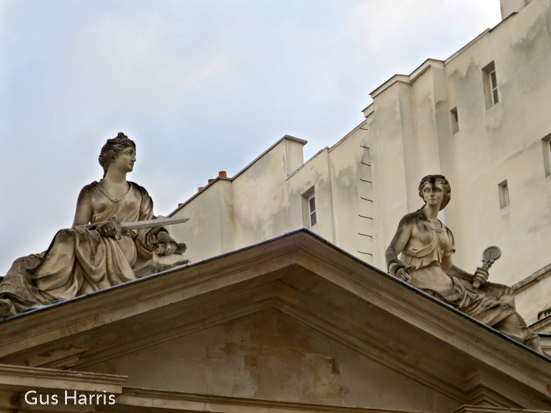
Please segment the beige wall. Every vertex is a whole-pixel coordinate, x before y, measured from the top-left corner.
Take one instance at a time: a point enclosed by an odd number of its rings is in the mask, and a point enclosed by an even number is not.
[[[532,2],[532,0],[500,0],[501,6],[501,11],[502,19],[504,19],[511,15],[512,13],[517,12],[523,9],[524,7]]]
[[[220,179],[213,185],[209,186],[208,190],[201,193],[201,199],[194,198],[191,202],[186,204],[184,216],[193,218],[184,225],[177,225],[167,228],[176,240],[185,240],[187,247],[186,256],[195,257],[194,261],[218,255],[229,250],[233,249],[233,199],[231,189],[231,181]]]
[[[373,103],[364,112],[366,120],[331,148],[325,148],[303,165],[302,146],[307,142],[291,137],[283,138],[233,178],[217,180],[174,213],[192,218],[191,222],[171,230],[176,239],[189,243],[189,259],[196,261],[259,242],[308,225],[304,212],[305,194],[312,187],[316,195],[318,224],[311,230],[352,254],[385,269],[384,253],[402,216],[423,206],[418,194],[418,182],[427,174],[443,173],[452,184],[452,200],[440,218],[454,232],[456,244],[455,264],[472,273],[481,263],[481,253],[489,245],[499,245],[504,254],[491,270],[491,280],[510,285],[521,282],[551,262],[551,179],[545,176],[542,139],[551,133],[551,0],[535,0],[521,7],[503,0],[502,8],[520,10],[494,28],[485,32],[446,61],[428,60],[409,76],[396,75],[372,93]],[[551,304],[551,280],[546,282],[547,272],[519,291],[517,302],[520,312],[531,321],[535,321],[538,312]],[[487,103],[487,75],[483,69],[493,62],[497,73],[499,102],[493,105]],[[508,182],[510,206],[500,209],[498,183]],[[459,131],[453,135],[450,111],[457,107]]]
[[[233,178],[216,180],[178,209],[172,216],[184,216],[192,218],[186,225],[175,226],[169,230],[176,240],[188,243],[187,257],[194,262],[263,241],[302,227],[309,227],[308,216],[305,212],[307,199],[303,195],[313,188],[316,200],[317,224],[309,229],[363,260],[370,261],[372,254],[372,217],[373,203],[369,149],[366,145],[367,132],[360,126],[332,147],[323,149],[307,162],[303,163],[302,147],[307,142],[290,137],[284,137]]]
[[[443,173],[452,184],[452,200],[442,215],[443,220],[454,232],[457,252],[454,258],[456,264],[472,273],[480,264],[482,250],[490,245],[499,245],[504,254],[491,270],[491,280],[511,285],[517,283],[551,262],[551,226],[550,203],[551,178],[545,178],[542,139],[551,132],[551,31],[551,2],[547,0],[534,0],[531,4],[480,37],[445,62],[429,60],[410,76],[396,76],[372,93],[374,103],[366,112],[373,155],[373,169],[378,223],[376,227],[377,251],[375,262],[378,267],[384,268],[383,253],[392,236],[402,215],[423,206],[416,192],[420,178],[427,174]],[[529,298],[531,289],[525,289],[516,304],[524,315],[534,322],[538,311],[551,304],[551,288],[537,292],[537,302]],[[490,107],[486,105],[483,70],[492,60],[495,64],[500,102]],[[500,209],[498,186],[505,179],[509,183],[510,207]],[[452,135],[450,110],[456,106],[458,111],[459,131]]]

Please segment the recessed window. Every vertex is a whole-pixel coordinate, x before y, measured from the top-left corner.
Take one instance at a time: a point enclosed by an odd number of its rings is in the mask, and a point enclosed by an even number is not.
[[[499,196],[500,206],[502,209],[510,205],[509,190],[507,180],[505,180],[498,185]]]
[[[452,134],[458,133],[459,129],[458,114],[457,107],[455,107],[450,111],[451,121],[451,126]]]
[[[544,161],[545,175],[547,177],[551,176],[551,134],[546,137],[542,139],[542,145]]]
[[[497,74],[494,61],[483,68],[483,78],[485,97],[486,107],[487,109],[498,103],[500,100],[498,87]]]
[[[315,189],[313,186],[302,194],[302,203],[303,221],[303,225],[308,228],[313,228],[317,223],[317,203],[316,198]]]
[[[490,73],[490,82],[492,97],[492,101],[494,105],[498,103],[499,102],[499,98],[497,86],[497,77],[496,72],[495,70]]]
[[[309,211],[309,215],[310,227],[314,227],[317,223],[316,206],[316,202],[315,195],[312,195],[308,200]]]

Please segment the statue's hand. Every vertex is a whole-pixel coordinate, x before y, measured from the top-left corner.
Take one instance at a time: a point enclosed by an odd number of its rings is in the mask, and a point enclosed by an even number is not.
[[[409,283],[410,282],[412,278],[411,277],[407,272],[405,268],[399,268],[395,273],[394,275],[404,281]]]
[[[164,256],[172,255],[176,250],[178,245],[174,239],[172,239],[168,233],[164,232],[159,232],[157,235],[157,240],[152,243],[156,246],[155,251],[158,255],[166,255]]]
[[[483,285],[486,284],[489,276],[489,274],[487,270],[483,268],[479,267],[477,267],[477,269],[473,277],[473,286],[474,288],[478,288]]]
[[[114,216],[106,222],[97,226],[96,231],[103,237],[109,237],[113,238],[117,240],[121,239],[121,229],[119,223]]]

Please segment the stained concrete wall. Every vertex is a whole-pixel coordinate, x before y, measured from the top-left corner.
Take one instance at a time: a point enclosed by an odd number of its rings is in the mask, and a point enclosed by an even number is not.
[[[233,233],[233,196],[230,180],[218,179],[215,184],[210,186],[201,193],[201,198],[194,198],[191,202],[187,203],[180,215],[193,218],[185,224],[167,227],[172,236],[180,242],[186,242],[187,246],[186,256],[195,258],[194,261],[218,255],[233,249],[234,238]]]
[[[373,248],[373,198],[370,150],[367,139],[367,130],[363,124],[357,129],[334,146],[328,152],[328,157],[331,181],[331,196],[333,207],[334,243],[343,249],[368,262],[372,262]]]
[[[533,0],[500,0],[501,10],[502,19],[504,19],[511,15],[512,13],[520,11],[523,8]]]
[[[266,310],[180,338],[120,358],[112,359],[86,369],[92,372],[124,375],[129,377],[125,385],[133,387],[234,397],[343,406],[394,409],[429,412],[451,412],[460,407],[459,403],[403,374],[362,355],[325,336],[307,328],[275,310]]]
[[[333,147],[324,149],[303,165],[302,146],[307,142],[285,136],[239,174],[228,180],[218,179],[174,213],[192,218],[191,223],[173,229],[174,238],[189,243],[189,259],[195,261],[262,241],[309,224],[304,213],[305,194],[313,188],[316,196],[318,224],[310,229],[356,256],[385,269],[384,253],[402,216],[421,207],[423,203],[418,194],[418,184],[423,175],[441,173],[448,178],[452,187],[452,201],[439,217],[454,232],[456,244],[455,264],[472,273],[481,263],[481,253],[488,245],[500,245],[504,254],[491,270],[491,280],[510,285],[520,282],[551,262],[551,178],[545,174],[542,139],[551,135],[551,47],[551,0],[535,0],[526,3],[499,25],[485,32],[446,61],[428,60],[410,75],[396,75],[372,93],[373,104],[365,110],[366,120]],[[551,304],[551,288],[532,296],[532,286],[519,290],[518,309],[529,320],[534,322],[538,312]],[[489,104],[487,69],[493,63],[498,81],[499,103]],[[511,206],[500,208],[498,184],[507,180]],[[459,130],[453,134],[451,109],[457,110]],[[532,285],[547,286],[544,274]],[[504,0],[504,8],[516,6]]]
[[[481,252],[489,245],[500,245],[504,254],[491,270],[490,280],[510,285],[517,283],[551,262],[551,178],[545,176],[542,139],[551,134],[551,0],[534,0],[520,11],[478,38],[445,62],[428,60],[410,76],[396,76],[373,93],[373,106],[366,112],[373,159],[373,178],[375,193],[377,251],[374,261],[377,266],[384,268],[383,254],[394,233],[400,217],[422,206],[416,190],[421,177],[427,174],[443,173],[452,185],[452,199],[441,218],[455,235],[456,247],[455,264],[472,273],[481,262]],[[494,62],[498,83],[499,103],[488,106],[485,94],[485,67]],[[550,299],[531,301],[529,288],[521,293],[528,295],[517,302],[521,312],[531,321]],[[506,180],[509,188],[510,207],[500,208],[498,184]],[[452,135],[451,112],[457,107],[459,131]],[[551,289],[536,296],[551,297]]]
[[[218,178],[171,215],[191,217],[189,223],[168,229],[175,239],[188,245],[187,257],[194,262],[263,241],[302,227],[306,227],[351,253],[369,262],[372,256],[372,199],[369,149],[366,145],[367,132],[361,125],[331,148],[325,148],[304,164],[302,149],[306,142],[289,136],[283,138],[234,177],[228,179]],[[317,225],[310,227],[307,211],[307,194],[315,193]]]

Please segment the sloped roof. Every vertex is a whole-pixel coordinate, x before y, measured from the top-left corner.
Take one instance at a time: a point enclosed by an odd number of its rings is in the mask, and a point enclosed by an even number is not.
[[[37,309],[0,322],[0,363],[41,367],[68,368],[85,371],[89,366],[230,320],[265,309],[274,309],[311,328],[461,403],[468,403],[481,391],[492,392],[510,401],[509,406],[539,409],[550,407],[551,360],[514,341],[415,288],[352,256],[306,229],[301,229],[249,247],[50,306]]]

